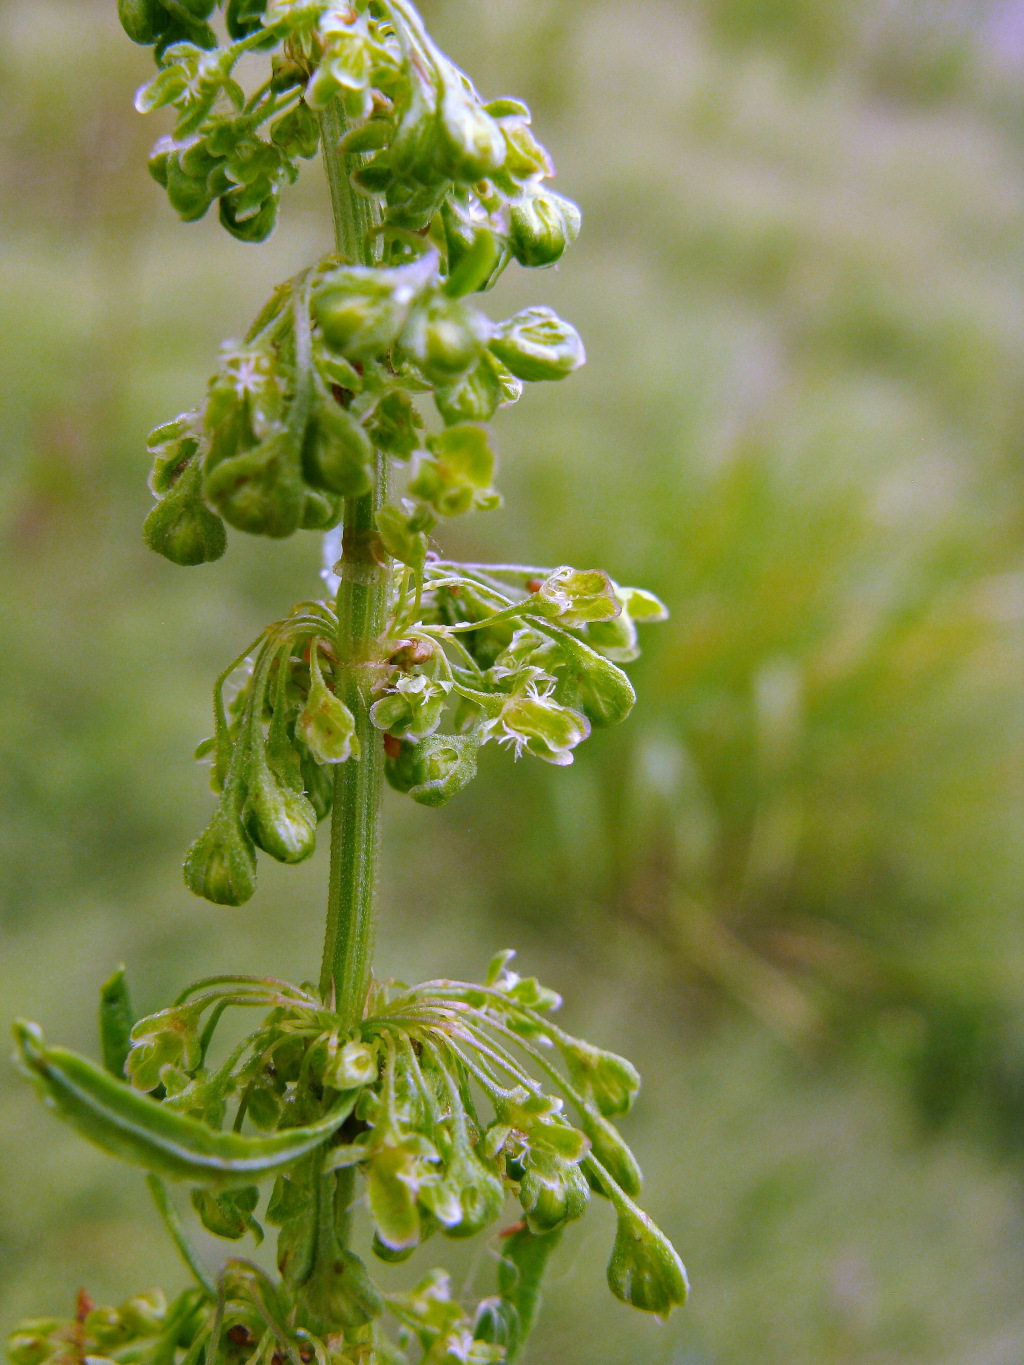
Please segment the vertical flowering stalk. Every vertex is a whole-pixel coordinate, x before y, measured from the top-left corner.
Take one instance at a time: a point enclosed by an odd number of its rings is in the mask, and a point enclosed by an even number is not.
[[[148,545],[178,565],[196,566],[224,555],[230,529],[280,539],[303,529],[330,535],[336,596],[300,603],[229,663],[214,685],[214,735],[202,745],[218,806],[184,859],[189,889],[219,906],[241,907],[257,890],[259,852],[289,865],[308,858],[329,815],[331,854],[325,949],[318,989],[264,977],[216,977],[193,984],[170,1006],[137,1019],[121,971],[101,991],[102,1066],[47,1043],[36,1024],[16,1024],[17,1060],[58,1114],[108,1153],[146,1171],[156,1205],[196,1282],[169,1304],[157,1291],[111,1308],[22,1324],[8,1346],[13,1365],[53,1365],[69,1351],[151,1365],[262,1365],[267,1357],[300,1365],[477,1365],[518,1359],[537,1316],[542,1276],[567,1227],[585,1214],[592,1195],[609,1200],[618,1218],[607,1283],[625,1304],[663,1317],[686,1298],[685,1270],[671,1244],[637,1205],[642,1174],[615,1124],[633,1105],[640,1078],[627,1060],[567,1034],[551,1019],[561,1000],[498,953],[480,985],[447,980],[387,988],[373,977],[374,904],[383,784],[430,808],[451,801],[474,779],[478,750],[489,742],[561,768],[594,731],[626,719],[635,697],[622,665],[637,657],[637,624],[665,618],[661,602],[594,569],[452,562],[441,550],[447,520],[500,505],[490,421],[530,384],[564,379],[585,361],[579,334],[544,305],[495,320],[480,304],[512,262],[529,270],[557,262],[580,231],[578,208],[549,187],[554,168],[519,100],[485,100],[435,44],[407,0],[118,0],[128,37],[153,47],[158,71],[135,99],[139,110],[172,109],[175,130],[157,143],[149,168],[185,222],[216,209],[223,228],[246,243],[265,240],[301,161],[322,153],[334,216],[334,250],[276,289],[242,339],[227,343],[201,403],[151,434],[153,507],[143,529]],[[411,1257],[428,1239],[492,1236],[503,1222],[494,1288],[473,1305],[453,1296],[446,1272],[434,1269],[411,1291],[388,1290],[385,1266]],[[236,1256],[211,1270],[197,1256],[168,1180],[191,1188],[191,1211],[211,1234],[233,1243],[277,1229],[277,1277]],[[235,1009],[258,1011],[256,1025],[234,1049],[220,1045],[219,1022]],[[369,1210],[370,1246],[355,1250],[352,1212],[359,1201]]]

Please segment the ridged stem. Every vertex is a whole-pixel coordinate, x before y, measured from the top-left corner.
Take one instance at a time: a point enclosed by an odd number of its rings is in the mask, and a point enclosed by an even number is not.
[[[337,655],[339,694],[353,712],[360,756],[336,767],[331,837],[331,860],[326,937],[320,983],[325,997],[333,995],[337,1011],[350,1024],[362,1018],[370,978],[374,936],[374,907],[380,839],[380,815],[384,758],[382,738],[369,719],[370,691],[383,663],[383,638],[387,615],[390,572],[380,552],[375,515],[387,498],[387,457],[377,454],[373,492],[345,500],[342,557],[339,566]],[[338,147],[348,123],[337,100],[322,114],[323,152],[333,209],[337,250],[346,262],[372,266],[375,205],[355,191],[350,175],[358,158],[347,157]]]

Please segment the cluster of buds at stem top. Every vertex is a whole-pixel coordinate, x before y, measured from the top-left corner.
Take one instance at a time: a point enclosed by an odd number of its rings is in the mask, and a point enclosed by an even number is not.
[[[494,957],[483,984],[437,981],[414,987],[373,985],[363,1019],[352,1025],[312,990],[270,978],[216,977],[195,984],[175,1004],[125,1027],[108,1008],[111,994],[128,1002],[122,971],[107,985],[101,1017],[106,1070],[63,1048],[47,1046],[35,1024],[17,1025],[18,1062],[58,1114],[106,1151],[146,1171],[166,1202],[165,1178],[192,1185],[192,1210],[209,1233],[231,1242],[263,1239],[265,1224],[277,1229],[277,1282],[244,1261],[229,1261],[218,1288],[192,1253],[202,1292],[189,1291],[169,1310],[160,1295],[132,1299],[119,1310],[85,1311],[75,1325],[48,1320],[22,1324],[9,1344],[13,1365],[55,1365],[76,1342],[96,1356],[146,1365],[175,1360],[179,1347],[228,1365],[258,1360],[257,1345],[268,1334],[303,1365],[326,1357],[339,1365],[399,1365],[411,1350],[419,1363],[514,1361],[536,1313],[540,1273],[566,1228],[584,1215],[594,1195],[610,1201],[618,1223],[608,1268],[608,1285],[623,1302],[663,1317],[686,1296],[685,1272],[671,1245],[636,1203],[642,1175],[617,1126],[636,1098],[641,1078],[626,1059],[565,1033],[550,1017],[562,1002],[553,991],[511,970],[508,950]],[[504,1225],[495,1293],[470,1310],[452,1298],[447,1277],[436,1271],[407,1293],[383,1293],[365,1261],[344,1245],[353,1181],[360,1182],[373,1231],[372,1253],[385,1264],[404,1261],[433,1236],[462,1240]],[[219,1024],[230,1008],[263,1010],[261,1023],[218,1064],[211,1062]],[[314,1265],[313,1251],[326,1237],[339,1239],[330,1256]],[[397,1344],[383,1329],[388,1316],[397,1330]]]
[[[408,0],[229,0],[226,10],[227,41],[221,42],[212,24],[217,0],[118,0],[122,23],[134,41],[154,46],[159,72],[137,95],[137,107],[144,112],[171,105],[177,115],[174,134],[157,142],[151,162],[152,175],[166,188],[171,204],[187,222],[202,217],[216,200],[223,227],[244,241],[262,241],[275,226],[281,187],[295,179],[299,160],[315,155],[321,139],[320,113],[340,101],[349,126],[340,150],[350,158],[354,186],[377,205],[384,226],[411,233],[433,232],[444,250],[452,280],[471,277],[488,288],[512,258],[529,268],[554,264],[579,232],[579,209],[544,184],[554,172],[550,157],[533,135],[529,109],[517,99],[481,100],[468,78],[434,44]],[[235,69],[249,53],[272,51],[272,78],[247,98]]]

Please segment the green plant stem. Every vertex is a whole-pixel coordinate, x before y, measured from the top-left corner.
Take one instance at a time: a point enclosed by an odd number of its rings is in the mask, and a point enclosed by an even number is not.
[[[326,937],[320,985],[325,997],[333,994],[336,1010],[348,1023],[362,1018],[369,983],[374,934],[374,906],[380,838],[380,816],[384,757],[382,739],[369,719],[370,690],[382,666],[390,573],[379,549],[375,515],[387,496],[387,458],[378,453],[373,493],[345,500],[342,558],[338,567],[338,692],[354,714],[360,756],[336,768],[331,837],[331,860]],[[372,265],[374,205],[352,189],[350,161],[338,148],[347,123],[337,101],[322,116],[323,147],[339,254],[352,263]]]
[[[179,1253],[201,1287],[212,1298],[216,1298],[216,1285],[186,1233],[176,1209],[172,1203],[165,1184],[157,1174],[149,1173],[146,1178],[147,1184],[162,1219]]]

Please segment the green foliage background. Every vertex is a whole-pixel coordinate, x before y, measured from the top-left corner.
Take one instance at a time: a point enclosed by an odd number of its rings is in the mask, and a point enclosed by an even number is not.
[[[596,1219],[569,1237],[532,1358],[555,1365],[1012,1364],[1024,1357],[1024,895],[1024,126],[1020,4],[892,0],[433,0],[423,10],[486,95],[524,94],[584,219],[584,236],[556,273],[504,280],[498,309],[548,301],[578,325],[590,348],[587,370],[507,414],[499,425],[507,508],[459,532],[466,554],[601,566],[658,590],[673,610],[635,671],[641,701],[630,725],[587,746],[569,772],[486,762],[479,785],[441,814],[389,801],[380,967],[401,977],[474,973],[506,943],[566,997],[571,1026],[634,1057],[647,1085],[628,1134],[647,1169],[649,1207],[683,1251],[694,1281],[693,1305],[661,1328],[608,1299],[601,1270],[609,1229]],[[157,1008],[188,976],[231,968],[309,978],[318,962],[324,856],[296,870],[263,865],[258,899],[238,913],[195,902],[181,886],[180,857],[210,808],[191,750],[209,726],[208,682],[235,648],[317,583],[316,539],[233,544],[217,566],[182,572],[143,548],[147,429],[195,401],[222,336],[241,332],[270,286],[329,246],[325,190],[314,169],[293,194],[269,248],[230,242],[212,222],[181,228],[144,172],[157,127],[130,109],[149,60],[120,36],[111,0],[0,0],[0,514],[4,560],[0,599],[0,1014],[40,1017],[53,1038],[91,1048],[96,986],[123,957],[142,1007]],[[0,1320],[64,1308],[80,1283],[102,1300],[179,1277],[136,1180],[59,1130],[9,1069],[0,1080]]]

